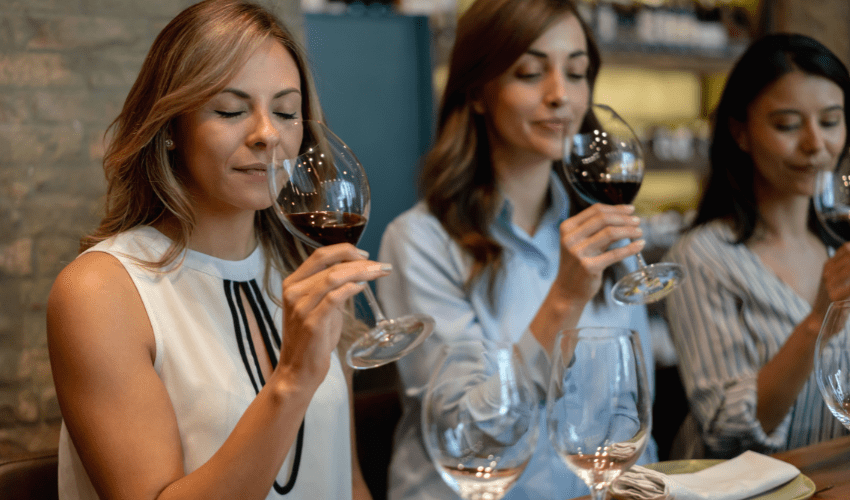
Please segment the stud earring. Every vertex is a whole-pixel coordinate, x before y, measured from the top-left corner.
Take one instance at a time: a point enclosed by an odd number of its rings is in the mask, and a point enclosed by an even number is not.
[[[173,140],[169,139],[167,139],[166,138],[165,143],[166,148],[170,150],[174,148],[174,144]]]

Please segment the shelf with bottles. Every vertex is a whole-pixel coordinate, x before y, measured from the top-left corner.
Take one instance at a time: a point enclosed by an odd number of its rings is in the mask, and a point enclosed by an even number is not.
[[[628,65],[661,70],[670,69],[708,73],[727,72],[749,43],[753,31],[751,18],[743,8],[727,2],[687,0],[656,1],[610,0],[585,0],[579,4],[582,15],[590,24],[600,46],[606,64]]]

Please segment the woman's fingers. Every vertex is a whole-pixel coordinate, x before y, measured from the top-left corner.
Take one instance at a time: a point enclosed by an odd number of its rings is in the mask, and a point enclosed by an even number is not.
[[[305,314],[313,309],[329,294],[344,287],[351,291],[350,284],[357,284],[373,280],[388,275],[392,269],[391,265],[362,259],[362,260],[338,262],[298,280],[295,272],[285,279],[283,295],[284,303],[296,307],[301,314]],[[332,301],[340,294],[330,296]],[[341,294],[347,295],[348,291]],[[354,292],[349,295],[357,294]]]
[[[347,243],[318,247],[287,279],[294,281],[300,281],[337,263],[351,261],[366,260],[368,257],[368,253],[358,249],[355,246]]]

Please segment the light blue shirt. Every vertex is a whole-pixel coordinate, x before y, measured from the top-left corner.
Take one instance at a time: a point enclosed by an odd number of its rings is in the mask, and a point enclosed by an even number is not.
[[[458,498],[440,477],[427,455],[421,435],[421,401],[430,376],[437,366],[441,343],[477,338],[515,342],[530,365],[537,388],[545,395],[549,373],[549,357],[528,328],[557,276],[560,253],[560,223],[570,215],[566,191],[553,173],[550,185],[551,204],[542,218],[533,237],[511,222],[513,206],[504,198],[489,232],[503,247],[502,268],[495,284],[495,302],[491,304],[486,280],[479,280],[469,292],[463,287],[471,269],[471,261],[422,202],[399,216],[387,228],[382,239],[379,260],[393,264],[393,274],[376,281],[379,298],[389,318],[415,312],[432,315],[436,321],[435,331],[420,347],[397,363],[404,388],[402,418],[396,430],[394,451],[390,468],[389,495],[391,499],[445,499]],[[505,500],[538,499],[564,499],[587,494],[588,490],[582,481],[568,470],[550,444],[544,423],[545,411],[541,411],[540,438],[534,456],[517,483],[506,496]],[[652,349],[646,307],[601,305],[591,302],[583,312],[578,326],[618,326],[639,331],[650,377],[650,387],[654,388]],[[638,463],[657,461],[656,444],[652,440]]]

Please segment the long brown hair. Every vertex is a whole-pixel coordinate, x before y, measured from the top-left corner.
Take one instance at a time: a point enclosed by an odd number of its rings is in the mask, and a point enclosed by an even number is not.
[[[189,7],[177,15],[157,36],[126,99],[122,111],[106,132],[112,136],[104,158],[104,169],[107,182],[105,213],[97,230],[81,239],[80,252],[115,235],[141,225],[155,224],[167,217],[177,222],[178,230],[173,243],[158,262],[141,262],[150,269],[163,269],[182,255],[187,246],[195,224],[195,215],[186,187],[181,179],[178,157],[167,149],[166,142],[178,117],[199,108],[224,89],[252,53],[268,39],[277,40],[291,54],[299,70],[302,99],[301,115],[306,120],[322,120],[323,116],[304,50],[281,21],[261,6],[239,0],[206,0]],[[254,220],[255,233],[266,254],[265,289],[270,290],[271,266],[286,276],[304,261],[308,252],[278,221],[272,207],[256,212]],[[360,326],[357,322],[348,322],[344,338],[347,342]]]
[[[587,77],[591,92],[601,64],[600,54],[589,29],[570,0],[477,0],[459,20],[455,44],[452,51],[448,79],[440,109],[435,142],[424,161],[420,182],[427,206],[451,236],[472,259],[472,269],[466,283],[467,288],[485,272],[489,272],[491,295],[495,276],[501,266],[502,248],[488,233],[498,199],[484,119],[473,110],[473,101],[479,97],[484,85],[502,75],[553,23],[568,14],[577,18],[585,34],[590,62]]]
[[[289,51],[299,68],[303,100],[302,113],[305,119],[320,119],[322,115],[303,50],[285,26],[271,13],[259,6],[247,2],[227,0],[205,0],[182,11],[157,36],[126,99],[122,110],[107,132],[112,135],[104,160],[107,189],[104,215],[98,228],[80,241],[82,251],[107,238],[140,225],[152,224],[170,215],[178,222],[179,232],[171,247],[158,262],[148,264],[158,269],[172,263],[186,247],[194,226],[195,217],[186,188],[181,180],[175,155],[168,151],[165,142],[177,117],[197,109],[222,90],[252,52],[266,40],[272,38],[278,41]],[[304,259],[291,236],[282,228],[270,208],[256,213],[255,221],[256,233],[273,264],[283,273],[288,273]]]

